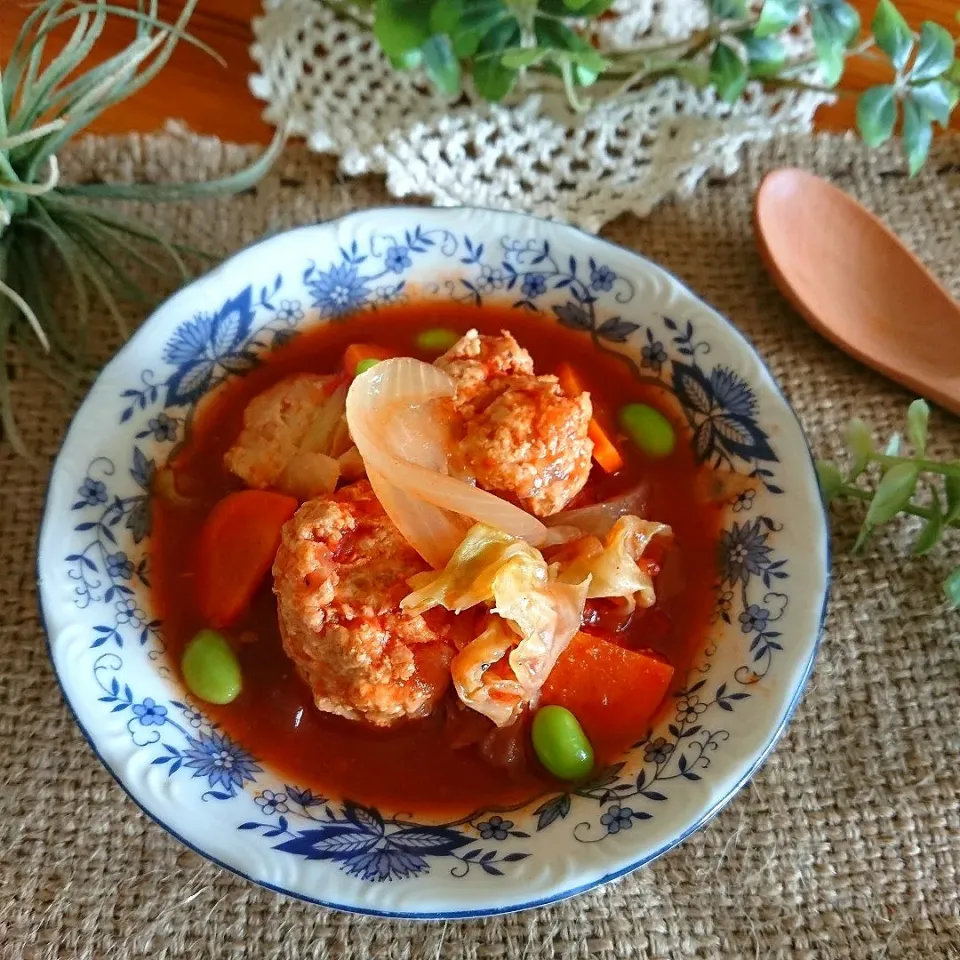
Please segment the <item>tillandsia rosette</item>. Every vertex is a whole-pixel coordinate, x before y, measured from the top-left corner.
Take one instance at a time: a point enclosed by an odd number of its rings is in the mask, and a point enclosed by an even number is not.
[[[22,357],[67,386],[79,384],[90,371],[86,362],[88,322],[93,301],[98,300],[114,318],[122,335],[128,327],[119,302],[130,299],[152,305],[150,296],[117,264],[131,261],[154,273],[188,275],[188,259],[199,252],[164,238],[139,222],[111,209],[106,201],[128,200],[155,201],[180,200],[246,190],[266,173],[285,142],[282,129],[254,164],[227,177],[198,183],[170,184],[66,184],[61,182],[57,155],[64,145],[112,106],[136,93],[162,70],[179,41],[189,43],[217,58],[217,54],[185,31],[198,0],[186,0],[175,22],[161,20],[158,0],[140,0],[130,8],[100,0],[42,0],[28,11],[0,76],[0,351],[14,344]],[[134,37],[127,46],[98,64],[85,65],[109,18],[126,18],[134,24]],[[72,309],[67,314],[54,312],[48,299],[48,255],[57,258],[73,289]],[[7,368],[0,364],[0,411],[5,435],[21,453],[26,452],[16,428]],[[54,37],[65,41],[54,55],[47,56],[47,43]]]
[[[955,39],[945,27],[927,20],[915,33],[891,0],[879,0],[868,30],[863,30],[859,11],[845,0],[703,0],[705,26],[680,39],[608,50],[601,40],[602,29],[630,5],[612,0],[316,0],[334,12],[371,31],[396,69],[422,69],[438,90],[453,97],[465,89],[492,103],[506,99],[515,91],[562,90],[573,110],[584,111],[596,98],[626,98],[664,77],[674,77],[699,89],[712,88],[723,102],[732,104],[749,93],[751,80],[770,88],[783,87],[844,94],[841,81],[850,59],[878,61],[890,80],[861,93],[857,107],[857,127],[866,143],[876,147],[891,137],[901,111],[904,148],[911,173],[922,167],[930,148],[933,124],[946,125],[957,102],[960,69],[955,58]],[[796,36],[809,37],[809,44],[797,46]]]
[[[929,406],[920,398],[910,405],[907,415],[907,439],[913,451],[912,456],[905,453],[902,435],[896,432],[881,450],[876,448],[869,427],[860,419],[853,419],[848,426],[846,439],[851,458],[849,469],[844,473],[835,463],[817,461],[818,475],[824,500],[828,503],[843,498],[860,500],[869,504],[853,550],[859,551],[878,527],[902,514],[924,519],[914,545],[915,555],[926,555],[951,530],[960,529],[960,460],[942,461],[928,458],[928,438]],[[949,604],[960,609],[960,566],[947,575],[942,589]],[[879,478],[874,486],[870,481],[878,472]]]

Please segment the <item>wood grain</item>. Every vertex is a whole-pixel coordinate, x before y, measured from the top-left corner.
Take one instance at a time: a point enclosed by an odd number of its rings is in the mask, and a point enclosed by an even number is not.
[[[262,0],[201,0],[191,23],[191,33],[218,51],[228,64],[225,68],[198,49],[181,43],[161,75],[132,99],[117,106],[98,120],[93,129],[102,133],[157,130],[169,119],[184,121],[192,130],[238,142],[266,142],[272,130],[260,117],[264,105],[250,94],[247,77],[255,68],[248,51],[252,40],[251,19],[261,14]],[[853,126],[855,93],[888,77],[881,64],[860,60],[852,63],[844,79],[845,95],[836,105],[822,108],[816,119],[819,129],[842,130]],[[900,0],[898,6],[914,26],[929,18],[949,25],[953,17],[955,4],[946,0]],[[0,0],[0,63],[5,60],[19,26],[30,8],[20,0]],[[111,55],[127,41],[133,32],[130,24],[111,20],[94,51],[99,58]],[[176,0],[160,0],[161,11],[166,20],[175,18],[182,5]],[[871,16],[875,3],[855,0],[866,22]],[[955,117],[954,126],[960,127],[960,117]]]

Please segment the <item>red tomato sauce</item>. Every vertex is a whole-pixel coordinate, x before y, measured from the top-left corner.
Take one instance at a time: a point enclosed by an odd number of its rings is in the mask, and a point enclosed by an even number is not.
[[[205,625],[194,598],[194,562],[198,532],[214,503],[242,485],[223,465],[223,456],[240,431],[244,408],[255,395],[293,372],[339,372],[345,348],[355,342],[378,344],[399,355],[434,360],[414,346],[417,332],[440,326],[462,333],[473,327],[491,335],[507,328],[533,356],[537,373],[552,373],[562,361],[572,363],[607,424],[615,423],[617,409],[629,402],[651,403],[669,417],[682,437],[688,433],[672,395],[655,384],[641,383],[625,361],[595,346],[588,335],[510,307],[423,302],[386,308],[305,332],[269,355],[259,367],[223,386],[201,404],[194,428],[174,460],[178,490],[194,502],[154,497],[151,551],[154,598],[173,668],[178,671],[184,645]],[[506,770],[489,765],[475,746],[455,748],[443,703],[430,717],[383,731],[316,711],[309,691],[282,650],[270,577],[240,621],[226,631],[243,666],[243,692],[229,706],[204,708],[226,733],[287,782],[329,797],[376,805],[390,812],[459,816],[476,809],[521,803],[558,786],[532,758]],[[674,684],[681,680],[692,656],[704,645],[712,609],[721,505],[709,500],[708,486],[687,442],[679,441],[670,457],[656,461],[643,456],[624,436],[614,435],[626,467],[613,477],[594,465],[588,485],[574,505],[605,500],[644,481],[649,487],[646,517],[671,524],[676,538],[657,580],[658,603],[651,609],[638,612],[615,640],[624,646],[657,651],[676,668]],[[624,730],[619,753],[645,734],[644,730]],[[604,630],[603,617],[594,615],[585,630]],[[600,755],[599,764],[617,758]]]

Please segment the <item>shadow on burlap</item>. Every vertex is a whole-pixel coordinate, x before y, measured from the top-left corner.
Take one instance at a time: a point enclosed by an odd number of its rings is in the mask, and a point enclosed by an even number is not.
[[[15,386],[23,433],[39,460],[28,464],[0,445],[0,485],[5,501],[0,527],[0,852],[0,956],[5,960],[113,960],[221,957],[227,960],[287,958],[523,960],[537,958],[921,958],[960,957],[960,735],[960,614],[946,612],[938,584],[960,557],[957,537],[925,559],[905,561],[912,524],[876,539],[858,559],[847,554],[860,514],[847,508],[834,517],[835,581],[820,660],[793,723],[758,775],[706,828],[648,868],[571,902],[511,917],[444,924],[389,922],[340,915],[257,889],[186,850],[139,811],[98,763],[67,714],[47,660],[35,602],[34,546],[48,468],[67,424],[69,406],[51,384],[23,371]],[[644,222],[622,216],[603,233],[663,264],[740,327],[769,363],[821,455],[839,451],[843,424],[854,414],[867,418],[886,435],[899,426],[910,395],[853,362],[813,333],[783,302],[761,268],[750,229],[750,199],[761,174],[776,165],[801,165],[829,177],[881,214],[946,283],[960,293],[960,230],[957,226],[960,140],[941,142],[923,175],[907,181],[892,152],[869,153],[849,139],[824,137],[752,150],[733,181],[703,183],[692,199],[664,205]],[[291,150],[268,181],[244,196],[189,205],[130,208],[172,237],[224,254],[274,230],[390,201],[379,180],[339,181],[332,161]],[[68,176],[149,179],[209,177],[240,162],[246,153],[214,142],[165,136],[151,140],[86,140],[62,159]],[[937,455],[960,456],[960,422],[936,410],[931,423]],[[119,342],[104,319],[97,360],[105,359]]]

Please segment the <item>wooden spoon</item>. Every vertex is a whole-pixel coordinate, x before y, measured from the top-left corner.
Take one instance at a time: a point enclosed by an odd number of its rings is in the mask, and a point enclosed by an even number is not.
[[[916,393],[960,414],[960,307],[936,279],[877,218],[841,190],[800,169],[781,169],[766,175],[758,191],[754,208],[754,225],[762,258],[778,287],[797,310],[818,331],[853,356]]]

